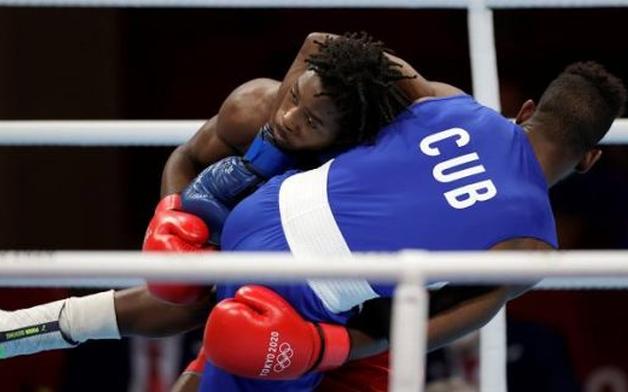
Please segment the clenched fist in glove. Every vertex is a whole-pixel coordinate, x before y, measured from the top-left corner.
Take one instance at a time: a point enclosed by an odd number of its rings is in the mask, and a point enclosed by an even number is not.
[[[342,326],[320,323],[314,323],[304,320],[289,303],[272,290],[261,286],[248,285],[241,288],[237,291],[234,298],[226,299],[217,304],[209,316],[204,335],[204,348],[207,358],[215,365],[232,374],[250,378],[274,380],[285,380],[297,378],[309,371],[324,371],[339,367],[347,361],[350,350],[350,340],[347,330]]]
[[[145,251],[195,251],[203,248],[209,237],[209,230],[205,223],[201,219],[194,215],[187,213],[182,210],[182,204],[180,195],[176,194],[172,194],[163,198],[156,207],[155,213],[148,226],[145,236],[142,249]]]
[[[181,211],[181,197],[177,194],[172,194],[165,197],[160,201],[146,231],[142,250],[147,251],[163,251],[190,252],[205,249],[210,234],[208,228],[202,220],[194,215]],[[187,304],[195,302],[206,293],[207,287],[185,284],[178,284],[151,282],[147,286],[152,295],[166,302],[177,304]]]

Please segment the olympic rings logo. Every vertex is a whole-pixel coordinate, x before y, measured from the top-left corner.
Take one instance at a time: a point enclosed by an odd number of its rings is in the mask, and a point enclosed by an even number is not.
[[[283,371],[288,368],[292,364],[290,359],[295,354],[290,344],[283,342],[279,347],[279,353],[277,356],[276,361],[277,361],[273,368],[275,372],[279,373]]]
[[[271,372],[280,373],[282,372],[292,365],[291,359],[294,355],[294,351],[290,344],[286,342],[280,342],[280,332],[271,330],[267,350],[262,367],[258,372],[259,377],[267,377],[271,375]]]

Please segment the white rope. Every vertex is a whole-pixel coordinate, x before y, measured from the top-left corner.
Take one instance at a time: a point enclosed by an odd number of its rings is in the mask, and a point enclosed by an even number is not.
[[[534,287],[535,290],[621,290],[628,289],[628,278],[606,277],[588,278],[545,278]]]
[[[155,120],[133,121],[104,120],[84,121],[55,121],[0,121],[0,145],[18,146],[23,145],[52,146],[175,146],[184,143],[202,126],[203,120]],[[603,140],[602,144],[628,144],[628,119],[619,119],[614,122],[610,131]]]
[[[342,258],[328,257],[323,260],[312,258],[295,258],[288,254],[278,253],[238,253],[220,252],[203,255],[146,253],[129,251],[121,252],[72,252],[63,251],[46,253],[28,252],[6,252],[0,254],[0,275],[3,279],[12,278],[76,279],[89,278],[124,278],[198,282],[229,281],[245,279],[271,281],[312,278],[359,278],[390,282],[403,280],[408,273],[417,273],[430,280],[445,280],[461,283],[516,283],[536,281],[546,277],[578,278],[607,277],[628,277],[628,251],[497,252],[427,252],[409,251],[396,254],[359,254],[352,258]]]
[[[142,278],[41,278],[34,277],[28,278],[10,278],[0,277],[0,287],[62,287],[85,288],[119,288],[139,286],[145,284],[146,280]],[[628,290],[628,278],[613,278],[595,277],[593,278],[546,278],[542,280],[534,286],[533,290]]]
[[[569,8],[587,8],[620,7],[624,7],[628,6],[628,0],[486,0],[489,7],[494,8],[560,8],[564,7]]]
[[[91,146],[166,145],[178,145],[188,140],[204,122],[198,120],[190,121],[173,120],[165,121],[55,121],[0,121],[0,144],[9,145],[53,145],[76,146]]]
[[[435,8],[446,9],[467,8],[470,2],[475,0],[0,0],[0,5],[11,6],[55,6],[64,7],[68,6],[91,7],[170,7],[174,8],[197,7],[228,8],[378,8]],[[524,8],[567,7],[571,8],[588,7],[623,7],[628,6],[628,0],[487,0],[487,5],[491,8]]]
[[[619,119],[615,120],[609,132],[603,139],[601,142],[602,144],[611,145],[628,144],[628,119]]]
[[[0,5],[25,6],[69,6],[92,7],[171,7],[175,8],[196,7],[237,8],[444,8],[466,8],[468,0],[0,0]]]
[[[111,279],[99,278],[65,279],[61,278],[57,279],[25,278],[10,278],[0,277],[0,287],[13,287],[17,288],[24,287],[34,288],[47,287],[54,287],[65,288],[69,287],[76,288],[121,288],[134,287],[144,285],[146,281],[140,278],[121,278]]]

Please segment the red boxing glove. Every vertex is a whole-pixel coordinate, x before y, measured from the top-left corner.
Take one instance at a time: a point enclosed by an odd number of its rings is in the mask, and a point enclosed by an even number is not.
[[[194,215],[181,211],[181,197],[177,194],[172,194],[163,198],[156,207],[155,213],[149,224],[146,232],[142,250],[147,251],[167,251],[190,252],[212,248],[204,248],[209,237],[209,230],[203,221]],[[161,283],[154,282],[146,284],[152,295],[166,302],[177,304],[187,304],[194,303],[206,293],[206,287],[181,284]]]
[[[209,237],[210,233],[208,228],[202,220],[196,216],[182,211],[181,208],[181,197],[177,194],[172,194],[163,198],[156,207],[155,213],[149,224],[146,232],[142,250],[147,251],[196,251],[202,249],[205,245]]]
[[[230,373],[244,377],[271,380],[287,380],[297,378],[309,371],[323,371],[337,368],[346,362],[350,349],[350,340],[347,330],[342,326],[327,324],[316,324],[305,320],[281,297],[273,291],[264,287],[251,285],[240,288],[233,299],[226,299],[217,304],[210,314],[204,333],[205,354],[212,363]]]

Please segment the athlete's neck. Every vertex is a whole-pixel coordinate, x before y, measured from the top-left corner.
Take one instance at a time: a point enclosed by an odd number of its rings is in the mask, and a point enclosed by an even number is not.
[[[525,131],[528,138],[543,172],[548,188],[554,185],[569,174],[574,166],[570,159],[566,159],[564,149],[557,145],[546,137],[542,124],[529,121],[522,124],[520,124]]]

